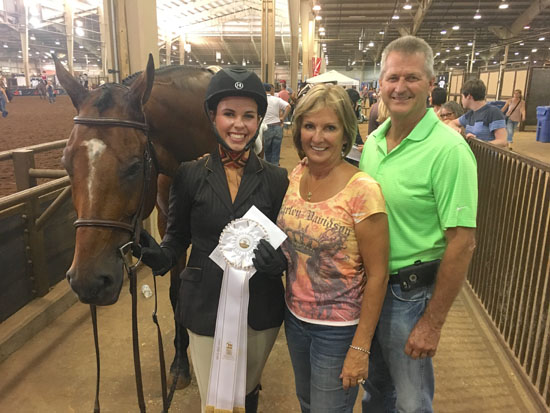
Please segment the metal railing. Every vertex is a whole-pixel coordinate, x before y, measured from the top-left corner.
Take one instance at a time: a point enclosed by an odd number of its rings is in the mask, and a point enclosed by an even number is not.
[[[509,348],[546,404],[550,407],[550,259],[550,165],[479,141],[472,141],[471,146],[477,160],[479,189],[477,245],[468,276],[468,281]]]

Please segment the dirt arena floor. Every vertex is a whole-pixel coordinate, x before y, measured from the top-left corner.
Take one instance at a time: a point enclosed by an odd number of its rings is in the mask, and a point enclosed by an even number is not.
[[[72,118],[77,114],[68,96],[58,96],[55,103],[49,104],[46,100],[42,100],[38,97],[25,97],[17,96],[5,107],[10,114],[5,118],[0,118],[0,152],[9,150],[68,138],[73,125]],[[12,160],[6,161],[0,161],[0,197],[16,192]],[[36,168],[61,169],[60,159],[62,155],[62,149],[36,154],[35,159]]]
[[[16,97],[6,106],[10,114],[5,118],[0,118],[0,152],[31,145],[54,141],[68,138],[73,125],[72,118],[77,114],[68,96],[58,96],[56,103],[52,104],[35,96],[31,97]],[[516,132],[514,139],[514,151],[547,163],[550,163],[550,143],[535,142],[535,132]],[[0,197],[11,194],[16,192],[12,160],[6,161],[0,161]],[[36,154],[35,159],[36,168],[57,169],[62,168],[60,162],[62,154],[62,149],[58,149]],[[291,140],[285,140],[282,145],[289,148],[289,152],[282,150],[281,165],[290,170],[295,166],[297,159],[294,155],[294,151]],[[368,127],[366,123],[359,125],[362,136],[366,136]],[[39,179],[39,183],[47,181]],[[290,158],[288,163],[284,158]],[[291,155],[287,155],[290,151]]]

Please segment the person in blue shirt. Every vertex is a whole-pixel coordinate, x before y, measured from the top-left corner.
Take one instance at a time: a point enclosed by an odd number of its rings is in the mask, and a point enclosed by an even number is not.
[[[460,117],[451,122],[455,126],[461,126],[465,128],[467,139],[477,138],[503,148],[507,147],[507,139],[506,124],[504,116],[500,110],[494,106],[488,105],[485,99],[486,95],[486,88],[484,82],[478,79],[472,79],[465,82],[461,90],[461,99],[463,108],[469,111]]]

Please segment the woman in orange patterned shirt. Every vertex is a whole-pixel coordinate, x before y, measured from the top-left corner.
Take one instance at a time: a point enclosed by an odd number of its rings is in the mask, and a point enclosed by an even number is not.
[[[357,122],[347,95],[341,87],[330,85],[317,85],[298,103],[293,120],[293,139],[298,152],[308,160],[298,165],[290,175],[290,183],[276,223],[289,236],[282,247],[288,260],[285,325],[286,336],[295,375],[297,395],[303,412],[352,412],[360,383],[367,377],[369,350],[378,319],[388,281],[387,269],[389,246],[387,217],[380,187],[370,176],[344,161],[344,157],[349,151],[357,132]]]

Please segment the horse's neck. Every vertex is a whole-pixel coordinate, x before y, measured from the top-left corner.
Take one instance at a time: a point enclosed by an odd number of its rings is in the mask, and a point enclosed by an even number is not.
[[[160,168],[163,174],[173,175],[181,162],[195,159],[211,151],[215,147],[216,141],[203,107],[203,97],[211,77],[210,73],[202,69],[179,67],[162,69],[155,73],[155,81],[150,98],[145,107],[146,118],[152,129],[151,138],[155,147]],[[166,116],[168,112],[170,116],[168,120]]]

